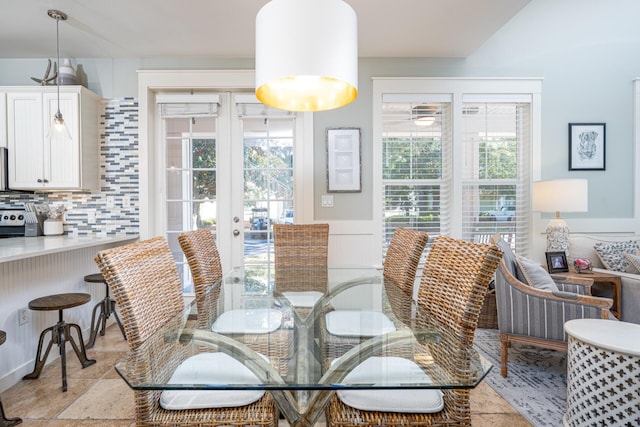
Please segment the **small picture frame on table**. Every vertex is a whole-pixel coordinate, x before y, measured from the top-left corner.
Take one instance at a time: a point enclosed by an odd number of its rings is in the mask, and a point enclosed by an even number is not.
[[[606,154],[605,150],[606,138],[606,123],[569,123],[569,170],[605,170],[605,166]]]
[[[545,252],[546,256],[547,268],[549,273],[568,272],[569,268],[565,252],[563,251],[559,251],[557,252]]]

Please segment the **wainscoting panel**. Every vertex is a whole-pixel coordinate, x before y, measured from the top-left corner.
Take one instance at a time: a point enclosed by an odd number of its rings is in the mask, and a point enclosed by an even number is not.
[[[373,236],[373,221],[329,221],[330,228],[328,261],[329,265],[361,265],[381,267],[381,242],[375,242]]]

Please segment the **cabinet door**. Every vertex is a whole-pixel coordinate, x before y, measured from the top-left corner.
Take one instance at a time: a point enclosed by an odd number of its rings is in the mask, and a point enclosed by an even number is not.
[[[6,92],[0,92],[0,147],[8,148],[7,141],[7,113]]]
[[[30,189],[42,187],[43,173],[43,125],[42,118],[43,112],[42,93],[7,93],[7,122],[9,165],[9,187],[16,189]]]
[[[68,130],[61,133],[52,130],[53,118],[58,108],[58,98],[56,93],[44,93],[44,144],[43,171],[46,181],[45,188],[66,189],[79,188],[80,182],[79,115],[78,111],[79,101],[79,93],[60,93],[59,107]]]

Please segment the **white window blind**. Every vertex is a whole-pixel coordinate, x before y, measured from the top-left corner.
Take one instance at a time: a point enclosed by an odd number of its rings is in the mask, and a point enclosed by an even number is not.
[[[265,119],[274,118],[295,118],[296,113],[290,111],[272,108],[263,104],[253,95],[236,95],[235,100],[236,100],[237,114],[239,118],[261,118]]]
[[[539,173],[541,79],[478,78],[381,78],[373,78],[374,146],[375,219],[380,222],[379,236],[383,243],[381,254],[383,258],[391,236],[397,225],[427,231],[431,237],[440,234],[477,242],[486,242],[496,232],[501,233],[520,255],[528,256],[531,246],[531,229],[530,188],[531,178]]]
[[[425,231],[431,236],[449,233],[450,188],[450,178],[451,168],[447,167],[451,151],[451,96],[420,94],[413,95],[405,94],[400,95],[386,94],[383,98],[381,123],[382,137],[383,232],[383,246],[385,250],[396,228],[403,227]]]
[[[217,112],[219,103],[219,96],[214,94],[158,94],[156,97],[156,103],[159,104],[160,114],[162,118],[179,117],[212,117],[217,116]]]
[[[530,164],[529,155],[531,142],[530,115],[531,117],[530,99],[525,96],[506,97],[495,95],[482,101],[482,96],[463,96],[463,132],[462,139],[464,160],[462,174],[462,237],[467,240],[481,242],[488,242],[490,236],[497,232],[521,255],[527,254],[529,246],[530,211],[529,206]]]

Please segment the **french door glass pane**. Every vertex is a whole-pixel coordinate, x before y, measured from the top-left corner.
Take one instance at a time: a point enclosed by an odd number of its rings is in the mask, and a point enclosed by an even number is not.
[[[259,117],[255,118],[243,118],[244,162],[244,264],[273,264],[273,244],[272,223],[289,223],[293,221],[293,150],[295,122],[293,118],[274,118]]]
[[[165,132],[164,139],[166,146],[166,224],[167,238],[179,270],[185,293],[194,292],[186,259],[176,239],[180,232],[208,227],[215,231],[216,223],[216,197],[217,193],[216,164],[217,155],[216,148],[216,117],[165,117],[163,121]]]

